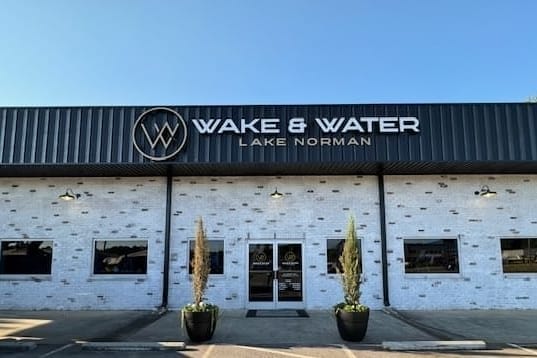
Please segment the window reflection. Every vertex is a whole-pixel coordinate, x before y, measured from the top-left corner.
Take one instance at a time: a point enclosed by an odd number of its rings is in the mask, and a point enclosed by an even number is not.
[[[207,240],[210,262],[210,274],[224,274],[224,240]],[[189,274],[192,274],[192,263],[194,255],[195,241],[190,239],[189,269]]]
[[[249,244],[249,301],[256,302],[272,302],[274,299],[273,284],[274,286],[273,255],[274,246],[271,244]]]
[[[249,244],[249,253],[250,257],[249,262],[249,267],[250,271],[273,271],[273,244]]]
[[[2,241],[1,245],[0,268],[0,274],[51,274],[53,243],[52,241]]]
[[[95,243],[94,266],[94,274],[147,274],[147,249],[148,245],[147,240],[133,240],[135,241],[121,240],[116,241],[108,240],[97,240]]]
[[[339,258],[342,254],[345,241],[344,239],[327,239],[327,249],[326,253],[327,261],[327,274],[335,274],[339,272],[343,273],[343,269],[339,260]],[[362,268],[361,247],[361,241],[362,240],[358,239],[359,265],[360,272],[362,272]]]
[[[528,272],[537,272],[537,238],[524,238],[522,239],[501,239],[502,260],[503,272],[506,273],[515,273],[519,272],[523,273]]]
[[[457,243],[457,239],[404,239],[405,268],[405,273],[459,273],[459,264]]]

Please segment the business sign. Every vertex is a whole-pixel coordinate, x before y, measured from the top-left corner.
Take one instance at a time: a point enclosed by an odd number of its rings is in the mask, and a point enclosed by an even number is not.
[[[388,133],[419,132],[419,120],[415,117],[336,117],[332,118],[320,117],[314,117],[314,124],[324,133]],[[280,118],[256,118],[249,120],[245,119],[235,120],[231,118],[218,118],[204,119],[191,119],[199,134],[220,134],[227,133],[244,134],[249,132],[259,134],[282,134],[282,124]],[[308,124],[305,117],[292,117],[287,122],[287,133],[292,134],[305,134]]]
[[[354,116],[320,117],[315,116],[311,118],[301,117],[279,118],[275,117],[240,118],[191,118],[187,123],[178,112],[161,106],[144,112],[136,120],[133,130],[133,142],[135,147],[144,157],[157,161],[161,161],[171,158],[179,153],[186,143],[188,130],[192,130],[199,136],[219,136],[228,135],[237,136],[237,147],[251,147],[320,146],[372,146],[372,134],[414,134],[420,132],[420,124],[418,118],[393,116],[389,117],[369,116],[358,117]]]
[[[133,127],[132,133],[134,146],[141,155],[149,159],[156,161],[162,161],[173,157],[179,153],[185,144],[187,139],[187,127],[186,123],[180,114],[168,108],[162,107],[156,107],[143,112],[136,121]]]
[[[191,119],[199,134],[214,134],[219,135],[229,133],[240,135],[251,133],[264,135],[249,140],[239,137],[239,147],[260,146],[361,146],[365,145],[371,146],[371,133],[419,133],[419,120],[415,117],[314,117],[309,126],[307,119],[303,117],[293,117],[288,119],[286,127],[280,118],[256,118],[249,120],[245,119],[235,120],[231,118]],[[313,131],[317,131],[323,134],[322,136],[307,136],[306,134]],[[285,132],[288,136],[277,136]],[[348,133],[354,136],[340,136]]]

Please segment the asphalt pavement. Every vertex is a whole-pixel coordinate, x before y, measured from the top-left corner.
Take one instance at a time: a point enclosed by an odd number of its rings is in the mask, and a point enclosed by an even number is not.
[[[332,350],[362,351],[366,349],[382,351],[382,342],[413,342],[483,340],[493,349],[522,347],[537,355],[537,318],[537,310],[461,310],[439,311],[397,311],[389,309],[371,312],[368,331],[364,340],[359,343],[344,342],[339,336],[332,311],[307,310],[309,317],[246,317],[246,310],[222,310],[213,339],[203,344],[194,344],[189,341],[181,325],[179,312],[171,311],[161,313],[150,311],[0,311],[0,356],[4,345],[3,352],[17,352],[14,348],[5,348],[11,344],[29,344],[34,346],[28,352],[40,352],[34,356],[44,357],[57,356],[81,346],[85,342],[109,342],[130,344],[163,342],[186,343],[187,350],[181,356],[210,356],[213,349],[218,349],[222,352],[231,347],[240,347],[242,351],[256,352],[255,356],[263,355],[264,350],[283,350],[287,356],[314,356],[290,353],[298,349],[309,352],[325,352],[329,357]]]

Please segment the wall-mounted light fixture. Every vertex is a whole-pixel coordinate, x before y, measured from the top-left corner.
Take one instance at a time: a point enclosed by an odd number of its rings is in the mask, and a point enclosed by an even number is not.
[[[280,198],[284,195],[282,193],[278,192],[277,187],[274,192],[269,195],[273,198]]]
[[[489,187],[487,185],[483,185],[479,191],[475,191],[474,195],[479,195],[483,197],[492,197],[497,195],[497,192],[493,191],[491,191]]]
[[[60,195],[59,196],[60,199],[67,201],[78,199],[81,195],[82,194],[74,193],[72,189],[68,188],[65,193]]]

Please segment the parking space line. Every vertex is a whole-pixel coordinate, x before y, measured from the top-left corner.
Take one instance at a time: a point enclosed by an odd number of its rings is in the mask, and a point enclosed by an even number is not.
[[[355,358],[355,356],[354,354],[346,345],[342,344],[334,344],[332,345],[340,347],[343,351],[344,351],[346,356],[349,358]]]
[[[533,355],[537,356],[537,351],[527,348],[514,344],[510,343],[508,343],[509,346],[522,350]]]
[[[284,352],[273,350],[262,348],[257,347],[241,346],[237,345],[236,347],[264,352],[269,353],[273,353],[291,357],[300,358],[314,358],[316,357],[301,355],[292,353]]]
[[[48,357],[54,354],[64,350],[74,345],[73,343],[70,343],[47,353],[40,356],[39,357],[39,358],[43,358]]]
[[[210,357],[211,354],[214,349],[215,345],[213,344],[214,345],[210,345],[207,350],[204,354],[202,358],[206,358]]]

